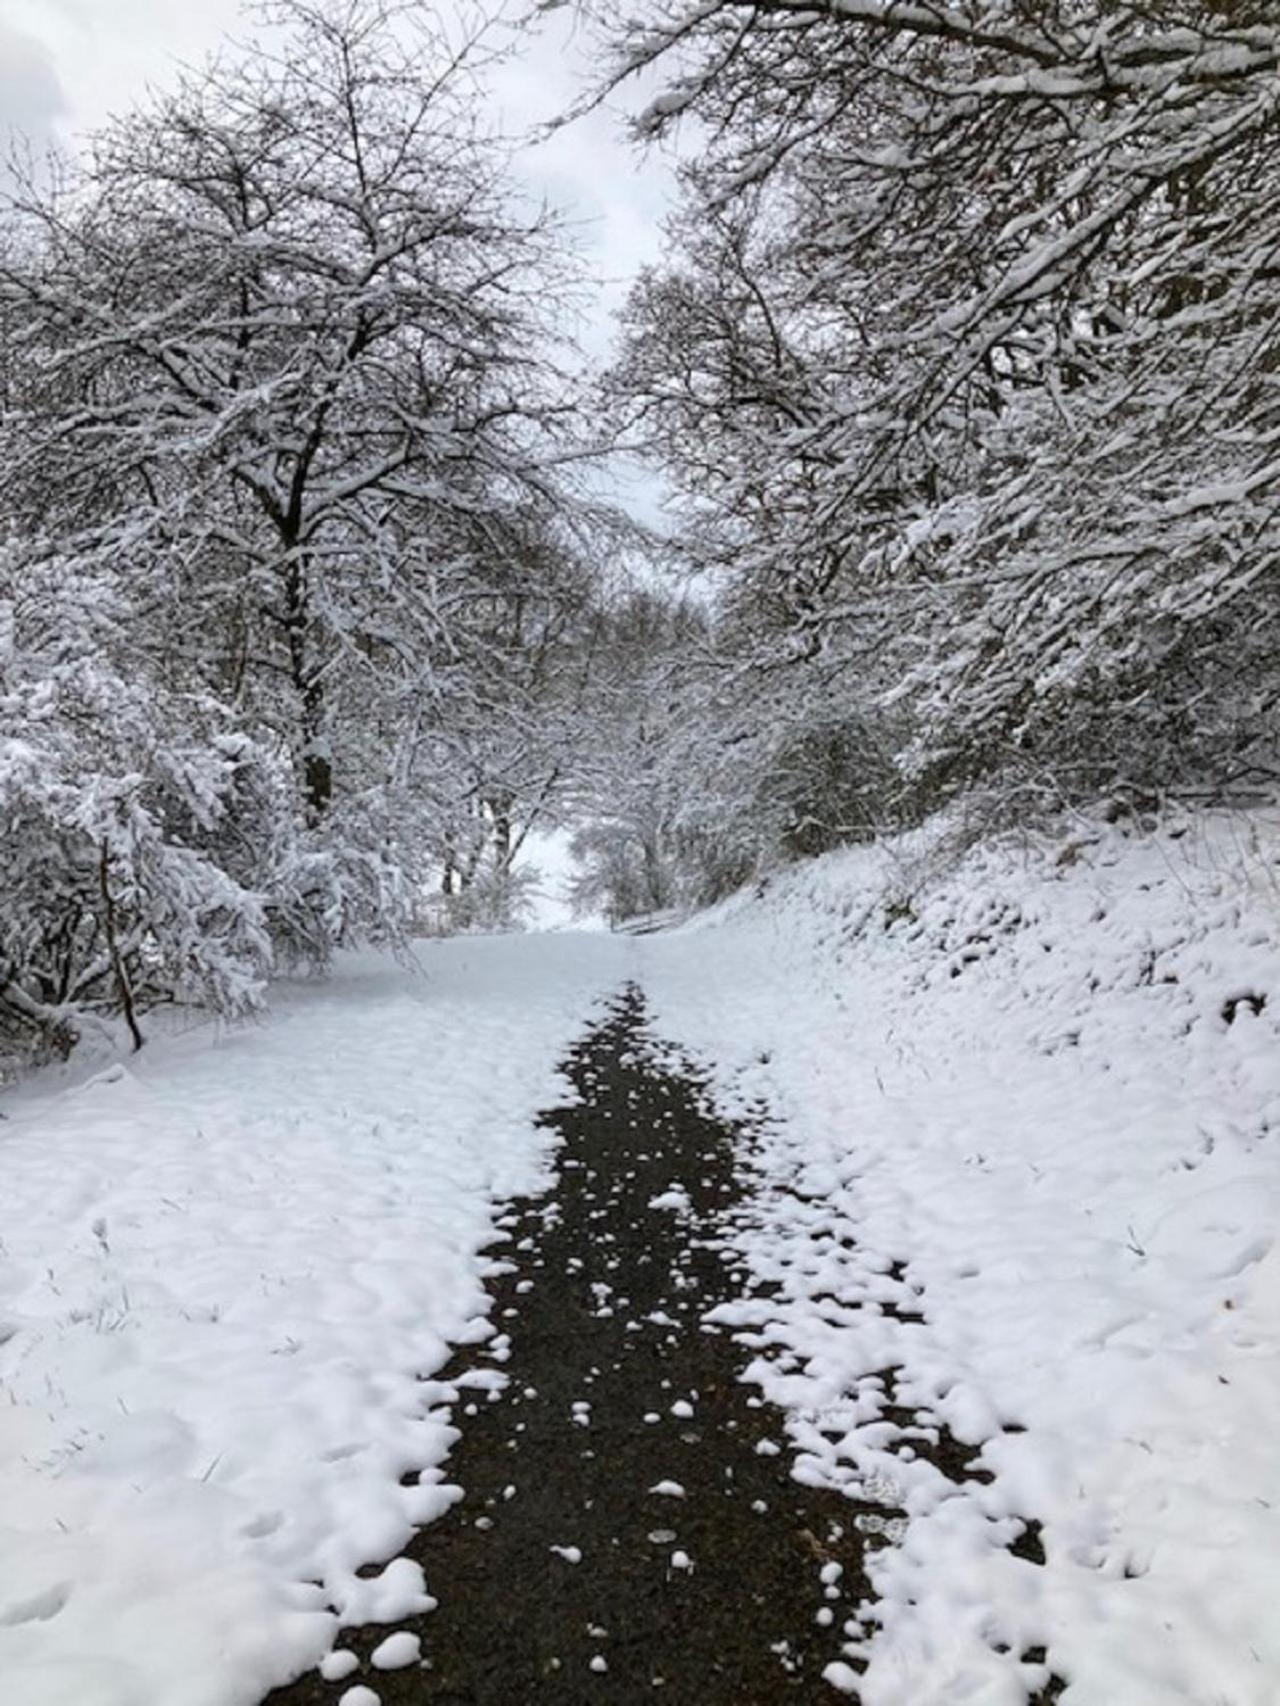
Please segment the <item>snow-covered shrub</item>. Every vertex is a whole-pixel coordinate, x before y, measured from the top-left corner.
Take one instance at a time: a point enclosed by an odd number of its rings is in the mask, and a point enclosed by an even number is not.
[[[574,835],[570,848],[579,868],[570,888],[571,905],[577,917],[601,913],[612,923],[662,908],[669,902],[672,883],[669,862],[653,842],[648,846],[633,824],[616,819],[586,825]]]
[[[92,1019],[123,1015],[136,1045],[142,1041],[139,1014],[160,1001],[194,1003],[228,1015],[248,1012],[259,1003],[272,955],[261,900],[198,846],[201,838],[229,830],[228,811],[236,783],[237,762],[216,750],[158,742],[150,697],[99,662],[76,658],[41,666],[10,651],[0,662],[0,854],[0,1047],[20,1057],[68,1049]]]
[[[305,830],[284,841],[263,873],[265,915],[279,965],[294,970],[323,971],[338,948],[367,942],[399,947],[407,934],[411,916],[410,889],[404,867],[391,848],[380,846],[366,825],[358,826],[349,821],[341,825],[327,824],[323,834]]]
[[[444,915],[449,932],[473,931],[484,932],[521,930],[528,917],[541,874],[536,867],[525,865],[515,868],[490,865],[483,868],[467,886],[443,899]]]
[[[365,799],[335,809],[323,827],[305,827],[288,747],[268,729],[246,732],[237,716],[206,691],[177,683],[129,642],[136,615],[123,577],[51,551],[12,548],[0,556],[0,1055],[19,1060],[70,1049],[88,1026],[122,1018],[136,1046],[143,1038],[142,1014],[155,1005],[179,1003],[234,1017],[258,1008],[273,969],[322,969],[345,942],[402,939],[408,856],[396,841],[410,838],[412,825],[392,823],[383,804]]]

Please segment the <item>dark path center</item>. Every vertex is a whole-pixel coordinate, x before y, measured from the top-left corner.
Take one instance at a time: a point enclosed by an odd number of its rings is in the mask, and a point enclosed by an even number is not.
[[[362,1671],[334,1686],[312,1676],[272,1696],[270,1706],[334,1703],[357,1680],[374,1687],[384,1702],[432,1702],[447,1706],[521,1706],[525,1701],[627,1703],[660,1698],[686,1706],[765,1706],[774,1701],[838,1699],[821,1679],[866,1588],[855,1504],[791,1481],[781,1418],[737,1379],[745,1353],[702,1316],[737,1288],[728,1257],[714,1239],[717,1219],[739,1195],[734,1132],[708,1115],[699,1084],[645,1035],[641,997],[632,989],[574,1051],[565,1068],[582,1102],[545,1116],[564,1138],[558,1191],[510,1212],[512,1270],[495,1285],[493,1357],[510,1382],[495,1402],[455,1370],[460,1439],[447,1468],[467,1496],[413,1543],[440,1608],[414,1625],[422,1640],[422,1663],[392,1672]],[[380,1627],[343,1634],[364,1660],[389,1631]]]

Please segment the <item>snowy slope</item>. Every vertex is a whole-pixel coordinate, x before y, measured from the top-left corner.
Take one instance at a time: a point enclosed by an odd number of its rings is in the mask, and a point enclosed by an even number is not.
[[[879,1607],[833,1631],[831,1684],[859,1690],[865,1706],[1014,1706],[1057,1671],[1069,1680],[1062,1706],[1274,1706],[1280,1699],[1280,1461],[1273,1436],[1280,1395],[1280,972],[1274,829],[1203,820],[1141,840],[1090,827],[1056,847],[981,851],[948,868],[923,836],[799,868],[675,936],[640,945],[658,1030],[694,1048],[708,1062],[727,1108],[771,1110],[761,1135],[757,1205],[733,1235],[771,1294],[723,1311],[758,1349],[753,1375],[789,1411],[796,1471],[883,1503],[893,1540],[872,1563]],[[992,1474],[957,1485],[912,1451],[885,1415],[887,1369],[900,1405],[920,1408],[973,1450],[972,1468]]]
[[[487,1336],[483,1285],[497,1199],[548,1177],[547,1139],[530,1117],[566,1094],[554,1066],[598,995],[619,982],[619,946],[606,937],[464,939],[423,946],[423,977],[371,957],[347,962],[332,983],[281,989],[268,1024],[217,1038],[207,1031],[151,1045],[139,1056],[67,1089],[40,1080],[4,1101],[0,1137],[0,1691],[5,1706],[243,1706],[319,1658],[337,1627],[329,1603],[350,1619],[400,1615],[425,1603],[419,1568],[395,1557],[411,1530],[454,1497],[438,1471],[452,1436],[421,1380],[444,1362],[449,1342]],[[377,1579],[354,1575],[369,1560],[392,1560]],[[402,1473],[422,1467],[424,1486],[400,1486]]]

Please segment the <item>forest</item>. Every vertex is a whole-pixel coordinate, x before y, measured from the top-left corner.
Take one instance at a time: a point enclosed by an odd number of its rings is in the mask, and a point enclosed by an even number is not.
[[[664,257],[635,283],[610,361],[590,363],[568,336],[584,286],[572,238],[554,211],[531,206],[487,120],[486,77],[520,42],[478,28],[464,41],[416,0],[272,0],[261,36],[144,98],[70,159],[16,162],[0,201],[0,1045],[5,1066],[67,1053],[87,1033],[122,1025],[140,1047],[152,1008],[180,1005],[233,1017],[259,1008],[273,974],[325,967],[339,947],[520,922],[520,848],[535,828],[574,831],[581,902],[613,917],[706,903],[782,864],[952,814],[957,844],[1078,811],[1141,820],[1167,802],[1246,802],[1275,784],[1280,463],[1280,23],[1264,0],[649,0],[625,13],[595,0],[574,7],[600,69],[580,101],[622,107],[638,149],[668,149],[679,181]],[[613,495],[610,468],[639,457],[667,495],[662,526],[637,519]]]

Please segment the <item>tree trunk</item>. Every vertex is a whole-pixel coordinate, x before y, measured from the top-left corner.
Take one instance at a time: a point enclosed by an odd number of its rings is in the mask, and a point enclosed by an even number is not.
[[[508,873],[514,855],[512,822],[510,812],[510,799],[489,802],[492,822],[492,834],[495,870],[500,873]]]
[[[284,580],[285,627],[292,684],[298,697],[301,777],[303,798],[308,822],[314,826],[323,819],[333,795],[333,768],[326,724],[325,692],[319,672],[311,665],[308,655],[309,584],[305,557],[293,555],[287,563]]]
[[[143,1047],[145,1041],[137,1020],[132,987],[124,957],[119,946],[114,898],[110,886],[110,848],[105,838],[101,843],[99,866],[99,880],[104,909],[103,918],[104,931],[120,1006],[136,1052]]]
[[[659,850],[656,838],[646,836],[642,842],[645,879],[649,909],[653,911],[659,911],[665,903],[665,885]]]

